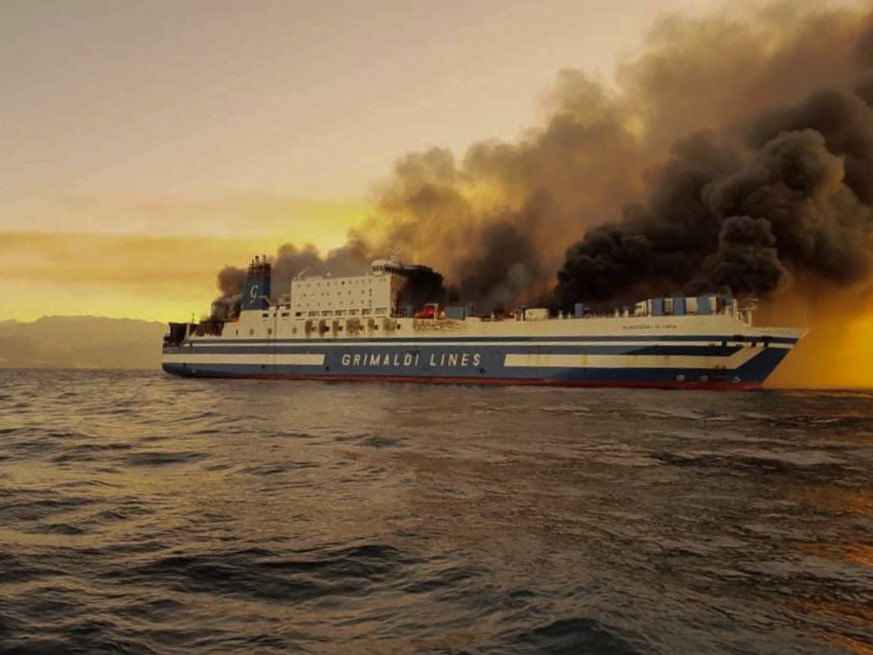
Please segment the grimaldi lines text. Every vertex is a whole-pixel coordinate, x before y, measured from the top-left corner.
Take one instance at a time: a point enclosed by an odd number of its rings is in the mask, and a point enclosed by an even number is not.
[[[199,377],[267,377],[301,379],[407,381],[447,383],[750,389],[760,387],[805,333],[797,328],[760,328],[752,326],[751,311],[731,298],[709,295],[694,297],[654,298],[608,316],[591,316],[580,303],[572,313],[554,316],[543,308],[521,308],[506,316],[478,316],[471,306],[446,306],[421,300],[414,287],[431,269],[405,266],[390,260],[377,260],[364,275],[344,277],[313,275],[293,279],[289,294],[270,301],[270,264],[256,260],[249,268],[244,293],[215,302],[211,317],[199,323],[172,323],[164,341],[163,367],[168,373]]]

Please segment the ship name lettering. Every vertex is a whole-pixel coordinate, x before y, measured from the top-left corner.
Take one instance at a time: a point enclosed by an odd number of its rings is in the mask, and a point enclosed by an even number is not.
[[[371,353],[343,353],[340,359],[341,365],[345,367],[417,367],[424,364],[430,367],[452,367],[456,368],[479,367],[482,361],[482,355],[478,352],[448,352],[432,353],[423,358],[420,352],[373,352]]]

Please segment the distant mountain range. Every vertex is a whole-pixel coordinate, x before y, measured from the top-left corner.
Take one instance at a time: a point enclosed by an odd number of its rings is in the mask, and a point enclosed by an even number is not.
[[[129,319],[115,319],[91,316],[47,316],[32,322],[0,321],[0,368],[105,368],[150,369],[159,368],[162,336],[166,331],[166,324]]]

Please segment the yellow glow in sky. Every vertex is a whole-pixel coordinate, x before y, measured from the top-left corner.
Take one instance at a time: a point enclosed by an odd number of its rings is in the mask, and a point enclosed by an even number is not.
[[[251,256],[262,254],[274,254],[277,244],[276,238],[246,239],[93,234],[20,233],[0,233],[0,296],[4,299],[5,319],[32,320],[44,315],[93,315],[137,318],[162,321],[190,319],[192,311],[198,318],[208,312],[210,303],[216,296],[216,273],[226,265],[245,266]]]

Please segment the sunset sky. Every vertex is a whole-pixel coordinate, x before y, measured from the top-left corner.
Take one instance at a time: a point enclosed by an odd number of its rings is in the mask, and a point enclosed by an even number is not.
[[[3,0],[0,13],[0,319],[29,320],[46,314],[90,314],[169,320],[203,313],[214,295],[215,273],[224,264],[243,265],[252,254],[273,252],[281,242],[312,242],[323,248],[341,244],[347,228],[370,214],[373,189],[401,154],[439,144],[460,152],[473,141],[489,138],[514,139],[542,115],[544,98],[562,68],[581,68],[608,79],[618,62],[633,55],[636,43],[654,22],[669,12],[713,12],[723,5],[718,0],[440,0],[323,0],[316,2],[159,1]]]

